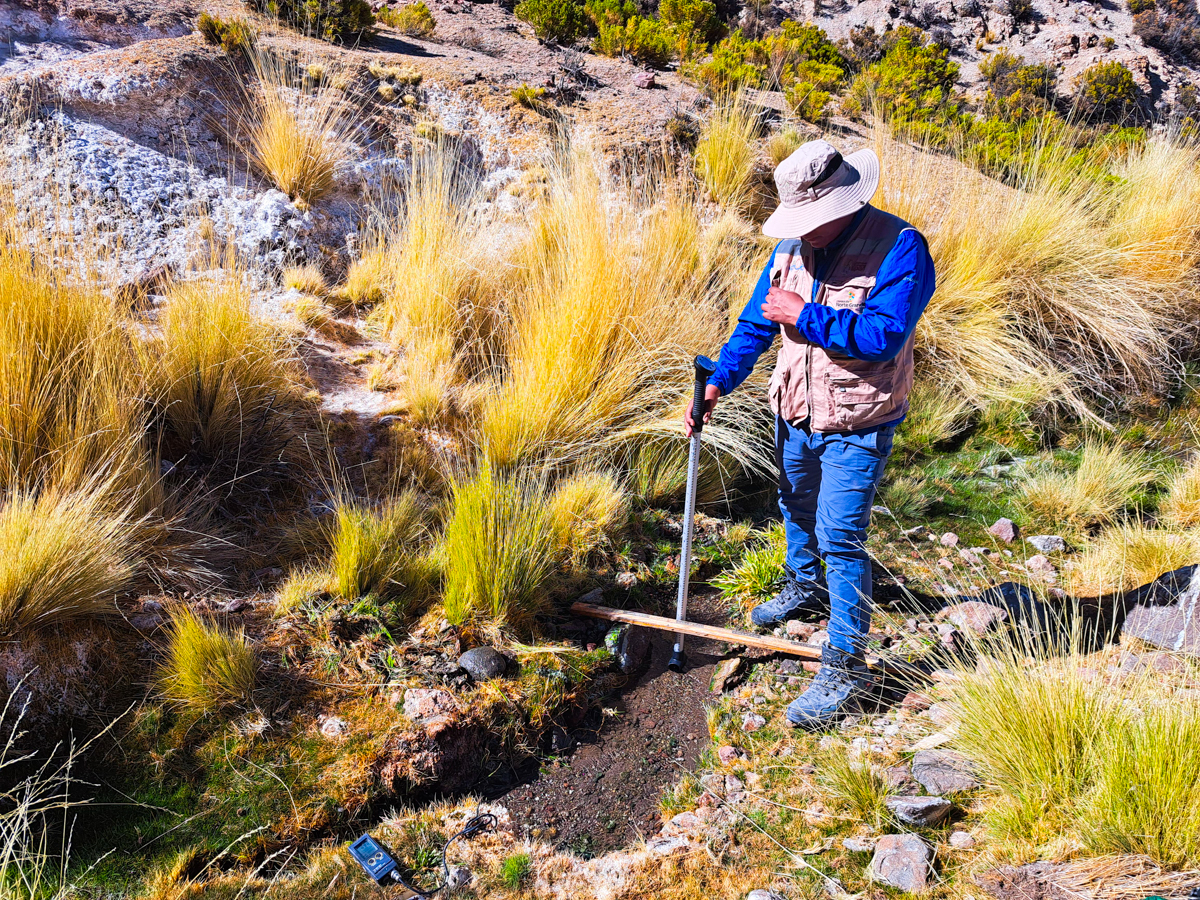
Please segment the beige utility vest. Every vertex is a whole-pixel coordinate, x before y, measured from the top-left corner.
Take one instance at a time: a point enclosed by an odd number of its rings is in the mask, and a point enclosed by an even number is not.
[[[782,344],[769,386],[771,409],[794,426],[809,418],[811,431],[826,433],[857,430],[887,423],[905,415],[913,379],[913,340],[912,336],[892,360],[875,362],[852,358],[809,343],[793,324],[781,325]],[[812,302],[860,313],[875,282],[880,266],[902,232],[913,227],[897,217],[869,206],[865,215],[840,251],[814,297],[814,265],[812,248],[798,240],[785,240],[779,245],[772,260],[772,282]]]

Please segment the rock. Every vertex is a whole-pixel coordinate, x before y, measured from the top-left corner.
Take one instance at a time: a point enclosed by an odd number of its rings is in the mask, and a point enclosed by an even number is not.
[[[973,790],[979,786],[979,781],[975,776],[967,759],[959,754],[949,750],[927,750],[916,753],[912,762],[913,777],[931,794],[939,795]]]
[[[810,645],[819,647],[829,642],[829,637],[828,632],[824,630],[817,630],[812,633],[806,641]]]
[[[726,793],[731,794],[745,791],[745,784],[734,775],[730,774],[725,776],[723,786]]]
[[[1041,553],[1064,552],[1067,546],[1065,541],[1061,536],[1053,535],[1040,535],[1028,537],[1026,541]]]
[[[905,529],[902,529],[901,534],[904,537],[912,538],[920,535],[924,533],[928,530],[926,526],[920,525]]]
[[[997,480],[1011,472],[1013,467],[1011,465],[997,464],[985,466],[980,470],[987,478]],[[1010,521],[1005,518],[1000,521]]]
[[[937,565],[942,568],[948,570],[953,570],[954,564],[952,560],[948,558],[939,559]]]
[[[676,828],[682,831],[692,831],[700,828],[701,822],[693,812],[687,811],[675,815],[671,820],[671,824]]]
[[[885,770],[883,774],[884,781],[890,793],[898,795],[912,795],[918,793],[917,785],[911,775],[909,767],[904,764],[898,764]]]
[[[605,636],[605,645],[613,655],[622,673],[630,674],[638,670],[646,659],[650,649],[650,640],[646,629],[635,626],[618,625],[611,629]]]
[[[407,689],[404,693],[403,709],[406,716],[418,722],[424,722],[446,716],[455,711],[456,705],[453,697],[449,692],[439,689],[417,688],[419,689]]]
[[[879,505],[873,505],[871,509],[872,514],[877,515],[892,516],[891,510],[887,506]]]
[[[1123,624],[1122,633],[1156,647],[1200,657],[1200,566],[1190,567],[1166,574],[1138,591],[1137,605],[1132,608]]]
[[[646,843],[646,850],[653,856],[671,856],[686,852],[689,845],[688,838],[679,835],[654,838]]]
[[[653,89],[656,85],[656,80],[654,72],[639,72],[633,78],[633,82],[636,87],[640,89]]]
[[[320,723],[320,731],[323,736],[333,738],[340,737],[348,733],[349,728],[345,720],[337,716],[321,716],[318,720]]]
[[[245,598],[237,597],[228,601],[222,608],[225,613],[237,613],[247,608],[249,604]]]
[[[637,585],[637,578],[636,574],[628,572],[622,572],[617,575],[615,580],[616,586],[626,589],[631,589]]]
[[[969,565],[975,567],[979,567],[983,565],[983,560],[980,555],[976,553],[973,549],[959,548],[959,556]]]
[[[718,758],[722,765],[731,765],[743,756],[742,751],[729,745],[726,745],[719,748],[717,752]]]
[[[1028,558],[1025,563],[1025,568],[1032,574],[1048,582],[1054,581],[1057,577],[1057,569],[1049,559],[1049,558],[1042,554],[1037,554]]]
[[[727,690],[737,681],[742,669],[743,661],[741,657],[735,657],[721,661],[716,667],[710,685],[711,693],[722,693]]]
[[[912,796],[914,797],[891,797],[884,802],[898,820],[906,824],[921,827],[929,827],[939,824],[948,816],[952,808],[951,802],[941,797]]]
[[[472,881],[473,875],[470,869],[464,866],[456,866],[450,869],[446,882],[445,889],[452,893],[463,889]]]
[[[952,849],[969,849],[975,846],[976,842],[973,836],[968,832],[959,830],[952,833],[947,841]]]
[[[919,836],[911,834],[894,834],[883,836],[878,840],[870,867],[870,877],[874,880],[909,893],[921,893],[927,888],[932,854],[931,849]]]
[[[1010,544],[1014,542],[1019,535],[1019,530],[1013,521],[1007,518],[1000,518],[993,525],[989,527],[988,532],[1006,543]]]
[[[848,837],[843,839],[842,843],[844,848],[850,852],[865,853],[871,852],[875,846],[875,841],[868,839],[863,839]]]
[[[751,891],[746,895],[745,900],[786,900],[786,896],[773,891],[762,889],[756,889]]]
[[[949,548],[956,547],[959,541],[958,535],[952,532],[947,532],[940,537],[940,542],[942,546]]]
[[[995,625],[1006,620],[1008,616],[1007,610],[992,604],[973,600],[958,603],[944,608],[936,614],[935,621],[946,621],[961,630],[977,635],[983,635]]]
[[[1183,661],[1166,652],[1154,652],[1145,654],[1131,653],[1124,653],[1120,659],[1120,670],[1122,674],[1138,674],[1148,669],[1161,674],[1185,674],[1189,669]]]
[[[130,307],[142,305],[150,295],[166,293],[175,279],[177,274],[174,266],[168,265],[161,265],[143,272],[131,281],[120,286],[117,290],[117,298],[119,303]]]
[[[786,633],[788,637],[797,638],[804,641],[808,640],[814,635],[817,630],[815,626],[809,623],[804,623],[797,620],[791,620],[786,623]]]
[[[762,728],[766,723],[766,719],[760,715],[752,713],[747,713],[742,720],[742,729],[746,732],[753,732]]]

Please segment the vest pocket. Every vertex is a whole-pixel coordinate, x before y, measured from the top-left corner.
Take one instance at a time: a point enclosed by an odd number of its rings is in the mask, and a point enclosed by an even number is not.
[[[864,377],[847,374],[825,374],[826,393],[835,429],[840,430],[852,430],[872,421],[878,415],[887,412],[892,402],[892,373],[888,371],[880,374]]]

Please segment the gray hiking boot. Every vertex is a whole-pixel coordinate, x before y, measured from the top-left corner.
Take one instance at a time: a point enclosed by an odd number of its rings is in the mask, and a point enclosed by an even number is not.
[[[808,688],[787,708],[786,717],[791,724],[809,731],[827,730],[849,715],[860,713],[874,683],[862,657],[825,645],[822,649],[822,667]]]
[[[771,600],[757,606],[750,613],[751,622],[757,626],[770,629],[782,624],[789,620],[806,616],[816,618],[830,615],[830,603],[827,590],[822,586],[809,583],[803,584],[789,574],[786,583],[780,592]]]

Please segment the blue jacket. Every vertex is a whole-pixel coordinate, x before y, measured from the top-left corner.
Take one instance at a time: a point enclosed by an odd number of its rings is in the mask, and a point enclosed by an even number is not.
[[[911,335],[937,284],[933,262],[924,239],[914,230],[905,230],[882,262],[875,283],[860,314],[846,309],[837,310],[815,302],[806,303],[795,324],[800,333],[812,344],[858,359],[880,362],[895,357]],[[770,264],[768,260],[730,338],[720,351],[715,372],[708,382],[718,387],[723,395],[730,393],[748,377],[761,354],[766,351],[779,333],[780,325],[764,318],[761,307],[770,287]],[[814,250],[815,271],[813,301],[823,276],[864,213],[860,213],[828,248]]]

